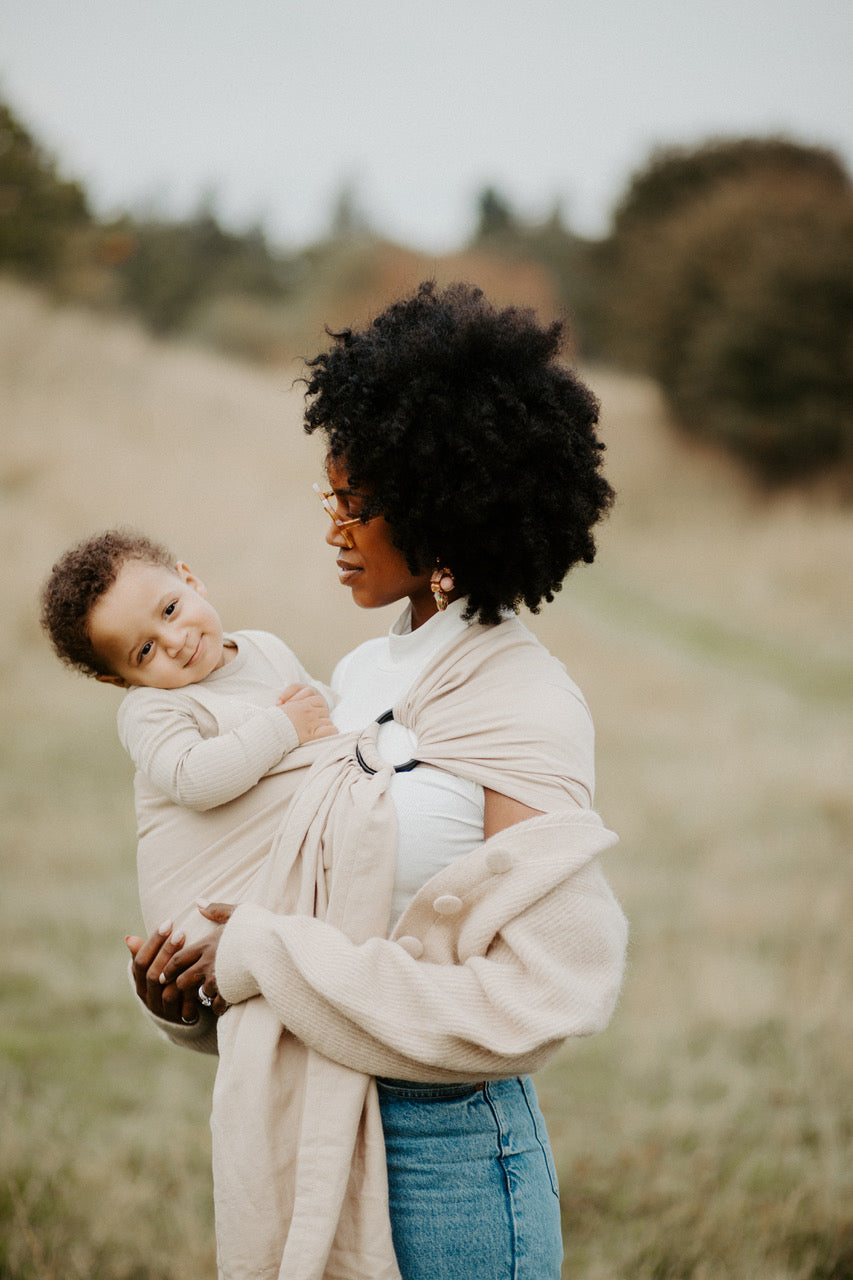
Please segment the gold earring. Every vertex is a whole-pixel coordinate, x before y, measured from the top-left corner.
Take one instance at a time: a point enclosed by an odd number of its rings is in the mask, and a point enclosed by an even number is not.
[[[455,588],[455,581],[452,571],[446,567],[438,567],[432,572],[430,584],[437,608],[441,612],[447,608],[449,595]]]

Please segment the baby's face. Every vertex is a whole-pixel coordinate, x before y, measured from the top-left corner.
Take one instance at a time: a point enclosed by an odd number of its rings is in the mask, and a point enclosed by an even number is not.
[[[182,564],[175,569],[132,559],[123,565],[115,582],[91,610],[88,629],[92,645],[118,679],[109,682],[165,689],[183,688],[203,680],[227,660],[220,617],[207,601],[204,585]]]

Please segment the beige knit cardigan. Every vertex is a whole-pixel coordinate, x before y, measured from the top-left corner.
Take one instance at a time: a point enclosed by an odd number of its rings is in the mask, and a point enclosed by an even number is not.
[[[538,1069],[567,1037],[592,1034],[608,1024],[620,986],[626,941],[626,921],[604,878],[596,856],[616,841],[594,812],[570,798],[578,694],[562,667],[516,618],[494,627],[471,626],[435,658],[393,711],[418,737],[418,758],[518,800],[543,814],[505,830],[437,874],[418,894],[387,938],[396,849],[396,821],[388,790],[391,769],[378,758],[375,727],[330,741],[291,804],[254,901],[238,907],[223,932],[215,968],[219,990],[234,1006],[219,1022],[220,1063],[213,1101],[214,1176],[220,1275],[230,1280],[398,1280],[388,1212],[384,1145],[374,1075],[443,1082],[500,1078]]]

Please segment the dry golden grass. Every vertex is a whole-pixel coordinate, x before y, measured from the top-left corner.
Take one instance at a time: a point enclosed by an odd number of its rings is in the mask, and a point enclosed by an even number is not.
[[[759,496],[725,460],[693,451],[668,432],[654,388],[600,369],[588,375],[602,398],[610,472],[621,494],[594,567],[577,572],[533,625],[585,688],[598,725],[599,809],[622,838],[607,867],[632,922],[630,967],[614,1025],[600,1038],[568,1046],[538,1080],[562,1176],[568,1275],[594,1280],[848,1280],[853,1274],[851,931],[851,657],[853,521],[849,512],[808,495]],[[0,1278],[134,1280],[214,1276],[206,1122],[212,1064],[169,1049],[151,1035],[126,994],[122,934],[137,927],[130,772],[114,734],[115,692],[66,673],[52,657],[36,626],[36,590],[55,557],[72,539],[121,521],[168,541],[204,578],[228,625],[278,630],[320,676],[354,643],[385,628],[393,615],[358,614],[335,582],[311,481],[320,472],[318,443],[301,435],[298,368],[263,373],[187,348],[158,345],[135,328],[52,307],[37,296],[7,284],[0,287],[0,383],[4,416],[0,460],[0,531],[4,582],[0,661],[4,706],[2,969],[0,1185]]]

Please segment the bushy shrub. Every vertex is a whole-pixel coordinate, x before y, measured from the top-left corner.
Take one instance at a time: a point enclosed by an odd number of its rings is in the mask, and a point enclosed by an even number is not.
[[[767,189],[723,191],[685,225],[681,253],[673,264],[682,281],[695,290],[696,304],[662,363],[661,381],[683,426],[718,440],[746,458],[766,478],[788,479],[853,457],[853,200],[781,197],[769,204]]]
[[[826,148],[802,145],[785,137],[727,138],[713,139],[696,147],[662,147],[654,150],[647,164],[631,178],[625,193],[617,205],[613,220],[613,235],[616,240],[631,232],[660,223],[710,195],[721,185],[740,180],[751,180],[764,175],[776,180],[781,177],[805,181],[826,191],[838,194],[847,190],[849,180],[843,165],[835,153]]]
[[[712,167],[682,165],[680,198],[674,198],[678,182],[659,184],[660,172],[633,204],[622,202],[620,229],[610,245],[609,335],[613,354],[658,378],[682,427],[720,442],[740,455],[767,480],[789,479],[853,457],[853,194],[841,167],[819,150],[782,148],[777,166],[773,149],[738,145],[732,151],[740,162],[750,155],[757,163],[722,165],[719,145],[712,154],[724,178],[708,179]],[[643,184],[635,180],[634,194],[643,192]]]

